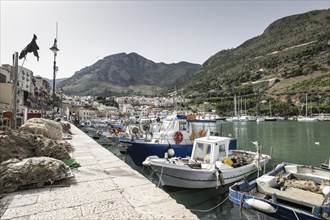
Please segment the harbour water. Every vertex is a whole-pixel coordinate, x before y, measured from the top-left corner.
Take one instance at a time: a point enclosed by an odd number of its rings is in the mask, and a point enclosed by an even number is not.
[[[229,122],[219,122],[218,127],[223,136],[230,136],[238,139],[238,148],[241,149],[255,151],[255,147],[250,141],[258,141],[262,146],[262,152],[273,156],[267,167],[268,171],[283,161],[288,162],[318,166],[328,160],[330,155],[330,121],[308,122],[286,121],[275,121],[273,122],[262,122],[258,123],[254,122],[239,122],[235,123]],[[200,190],[196,190],[172,188],[164,188],[165,191],[179,203],[183,204],[201,219],[226,219],[230,220],[243,219],[273,219],[260,213],[242,209],[229,201],[228,196],[228,187],[224,188]],[[139,171],[151,180],[158,186],[158,179],[149,171],[144,168],[135,166],[128,156],[120,156],[135,169]],[[253,176],[248,179],[255,178]]]

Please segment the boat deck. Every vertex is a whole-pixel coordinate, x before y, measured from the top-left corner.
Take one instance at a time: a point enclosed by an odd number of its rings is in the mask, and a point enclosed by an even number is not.
[[[320,206],[322,203],[324,199],[323,195],[304,190],[299,189],[295,188],[288,188],[284,191],[279,190],[271,187],[263,186],[259,184],[258,185],[258,191],[267,195],[276,194],[277,198],[294,203],[300,204],[309,207],[313,208],[315,206]]]

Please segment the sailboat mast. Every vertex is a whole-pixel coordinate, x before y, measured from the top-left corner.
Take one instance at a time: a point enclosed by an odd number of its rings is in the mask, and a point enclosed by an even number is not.
[[[308,112],[308,104],[307,93],[305,94],[306,98],[306,104],[305,109],[306,107],[305,111],[305,115],[307,118]]]
[[[237,106],[236,99],[236,95],[235,93],[234,100],[234,111],[236,117],[237,115]]]

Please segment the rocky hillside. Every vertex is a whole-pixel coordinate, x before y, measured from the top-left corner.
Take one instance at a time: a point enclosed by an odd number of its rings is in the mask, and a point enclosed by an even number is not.
[[[248,101],[248,109],[256,108],[257,101],[261,99],[290,102],[296,105],[301,104],[305,102],[305,93],[310,94],[311,99],[319,105],[326,105],[329,112],[330,79],[330,10],[325,10],[311,11],[307,13],[285,17],[274,22],[267,27],[262,35],[256,37],[248,40],[237,48],[221,51],[209,58],[202,66],[201,71],[197,74],[185,85],[186,97],[191,97],[192,101],[198,104],[206,101],[216,104],[218,109],[228,110],[229,104],[228,102],[232,102],[234,94],[243,97]]]
[[[165,89],[173,88],[178,84],[184,82],[187,78],[191,78],[194,74],[200,70],[200,65],[183,62],[172,64],[156,63],[141,56],[135,53],[125,54],[127,53],[121,53],[119,54],[111,55],[106,57],[92,65],[84,68],[77,72],[71,77],[59,83],[59,86],[62,87],[66,94],[79,95],[99,95],[106,96],[117,95],[154,94],[162,91]]]

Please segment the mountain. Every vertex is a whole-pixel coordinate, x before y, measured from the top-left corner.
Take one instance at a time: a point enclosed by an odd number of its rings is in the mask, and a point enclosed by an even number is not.
[[[82,69],[69,78],[59,83],[64,90],[66,94],[85,95],[134,95],[159,94],[166,90],[182,89],[180,93],[191,100],[191,104],[198,106],[209,103],[203,107],[206,111],[216,109],[220,115],[232,114],[234,94],[245,99],[247,112],[257,111],[262,114],[270,110],[265,106],[259,105],[261,100],[272,102],[272,109],[276,114],[287,115],[299,115],[302,111],[302,106],[305,101],[305,93],[309,94],[311,106],[314,106],[313,112],[320,112],[330,113],[330,9],[310,11],[306,13],[288,16],[277,20],[270,24],[261,35],[248,40],[236,48],[229,49],[220,51],[212,56],[201,65],[182,62],[174,64],[156,63],[135,53],[122,53],[108,56],[88,67]]]
[[[67,79],[68,78],[56,78],[55,81],[56,86],[61,82]],[[53,79],[43,78],[45,80],[52,86],[53,84]]]
[[[174,89],[174,86],[184,82],[200,70],[201,65],[197,64],[193,64],[186,62],[181,62],[172,64],[156,63],[141,56],[136,53],[120,53],[105,57],[94,64],[78,71],[71,77],[59,83],[58,87],[62,87],[66,94],[77,95],[97,95],[108,96],[115,95],[154,94],[170,88]]]
[[[330,92],[330,9],[325,10],[318,10],[286,17],[277,20],[268,26],[261,35],[248,40],[236,48],[220,51],[212,56],[202,64],[201,70],[184,85],[186,97],[190,97],[196,104],[206,101],[216,103],[222,102],[229,99],[232,103],[234,93],[247,99],[271,99],[278,100],[300,104],[306,93],[310,94],[314,101],[321,105],[326,105],[330,113],[329,97]],[[257,103],[255,100],[249,108],[254,108]]]

